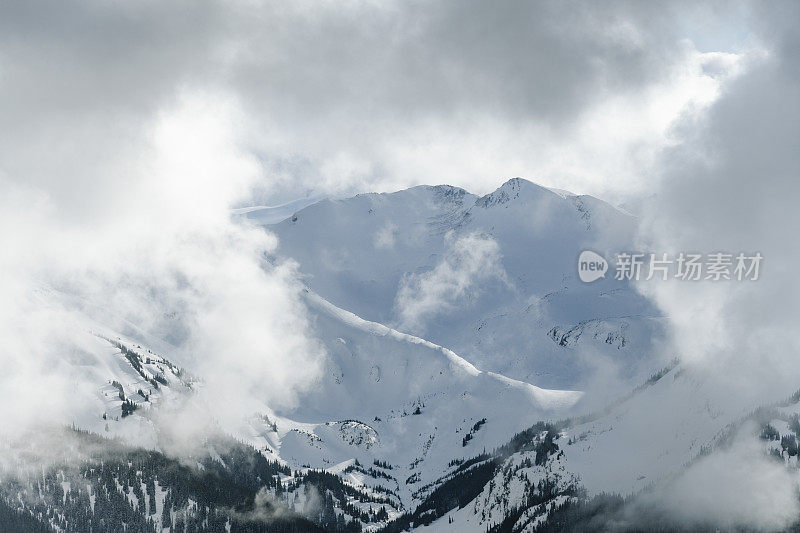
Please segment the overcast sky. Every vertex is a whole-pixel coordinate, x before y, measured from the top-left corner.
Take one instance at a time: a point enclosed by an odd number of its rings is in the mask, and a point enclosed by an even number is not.
[[[392,190],[420,183],[461,185],[477,193],[488,193],[509,177],[520,176],[548,185],[623,201],[650,192],[659,176],[658,159],[664,149],[682,141],[674,127],[676,119],[701,113],[749,60],[763,54],[765,33],[746,4],[674,2],[324,2],[50,2],[4,2],[0,19],[0,121],[0,172],[5,179],[31,185],[87,214],[101,208],[108,193],[131,193],[148,163],[159,127],[165,119],[186,124],[201,117],[207,129],[228,128],[235,149],[258,164],[257,174],[249,185],[253,202],[278,203],[304,196]],[[169,140],[189,147],[194,138]]]

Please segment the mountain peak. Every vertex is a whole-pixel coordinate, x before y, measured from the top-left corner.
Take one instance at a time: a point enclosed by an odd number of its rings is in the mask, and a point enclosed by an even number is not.
[[[480,198],[475,204],[484,207],[505,204],[522,196],[526,196],[546,194],[555,194],[551,190],[522,178],[516,177],[508,180],[493,192]]]
[[[523,186],[532,185],[537,185],[529,180],[519,177],[515,177],[509,179],[500,186],[499,189],[508,188],[519,188]]]

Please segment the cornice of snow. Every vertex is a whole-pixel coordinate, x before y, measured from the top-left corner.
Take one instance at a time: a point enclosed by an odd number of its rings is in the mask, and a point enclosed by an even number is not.
[[[451,350],[416,336],[400,332],[382,324],[366,320],[351,312],[340,308],[318,295],[306,287],[303,293],[309,303],[315,308],[337,318],[351,326],[375,335],[386,336],[402,341],[426,346],[442,354],[449,361],[451,369],[461,371],[469,375],[482,377],[511,388],[525,392],[533,398],[545,410],[568,408],[576,403],[583,395],[582,391],[544,389],[528,383],[510,378],[494,372],[486,372],[478,369],[472,364]]]

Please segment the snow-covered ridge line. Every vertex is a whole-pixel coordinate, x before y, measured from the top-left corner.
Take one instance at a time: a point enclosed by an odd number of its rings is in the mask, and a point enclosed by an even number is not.
[[[461,370],[471,375],[476,376],[484,373],[473,365],[450,350],[418,337],[397,331],[382,324],[366,320],[351,312],[340,308],[310,290],[306,288],[304,292],[308,300],[314,307],[331,315],[352,326],[379,336],[387,336],[402,341],[423,345],[438,351],[445,355],[450,362],[452,368]]]
[[[452,369],[462,371],[473,376],[478,376],[524,392],[528,394],[545,409],[555,409],[568,407],[578,401],[584,395],[581,391],[545,389],[522,381],[513,379],[494,372],[484,372],[451,350],[416,336],[400,332],[380,323],[368,321],[349,311],[340,308],[305,287],[304,294],[309,303],[317,309],[337,318],[342,321],[352,326],[375,335],[386,336],[402,341],[426,346],[443,354],[448,360]]]
[[[513,388],[519,389],[527,392],[546,409],[552,409],[567,408],[575,404],[584,395],[583,391],[561,390],[545,389],[522,381],[513,379],[493,372],[487,372],[486,375],[500,381]]]
[[[295,213],[326,198],[322,196],[316,196],[309,198],[300,198],[280,205],[270,206],[265,205],[245,206],[234,208],[230,211],[232,215],[247,218],[261,224],[269,224],[276,223],[291,217]]]

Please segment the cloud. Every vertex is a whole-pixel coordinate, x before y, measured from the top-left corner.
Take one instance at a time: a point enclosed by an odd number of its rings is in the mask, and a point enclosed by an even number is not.
[[[235,102],[215,94],[186,94],[171,111],[155,114],[135,148],[136,158],[120,161],[119,172],[107,175],[100,190],[85,189],[89,198],[74,205],[72,191],[62,191],[60,177],[78,186],[82,176],[52,175],[52,185],[25,180],[25,173],[7,175],[2,181],[0,220],[6,229],[0,237],[0,244],[6,252],[0,260],[0,273],[5,281],[0,288],[0,365],[7,370],[0,380],[0,401],[18,408],[2,413],[3,426],[20,431],[39,422],[67,423],[96,410],[97,381],[93,377],[90,355],[98,352],[86,339],[95,322],[140,338],[169,338],[174,344],[165,355],[203,379],[197,400],[203,404],[206,417],[230,425],[268,405],[277,408],[294,405],[298,393],[314,382],[325,352],[311,334],[293,263],[267,264],[265,256],[276,248],[276,239],[262,229],[231,220],[230,209],[258,177],[258,166],[253,157],[240,149],[235,126],[240,110]],[[194,418],[195,430],[208,422]],[[91,159],[81,163],[92,172]]]
[[[678,350],[689,360],[718,372],[739,398],[762,399],[788,396],[800,383],[800,374],[793,363],[795,354],[800,353],[800,344],[793,332],[799,309],[795,267],[800,257],[793,243],[800,219],[795,205],[800,189],[795,177],[800,157],[792,141],[800,132],[800,108],[798,101],[800,42],[785,22],[786,11],[796,14],[796,5],[786,2],[774,10],[756,9],[755,20],[768,51],[759,58],[753,58],[746,73],[730,86],[702,121],[679,124],[682,142],[663,156],[663,185],[645,213],[641,238],[649,249],[668,251],[737,252],[761,252],[764,257],[760,279],[754,282],[641,284],[672,318]]]
[[[755,424],[740,429],[730,446],[698,460],[684,472],[651,494],[644,496],[642,503],[646,506],[655,505],[668,512],[672,521],[695,525],[704,524],[717,528],[732,529],[744,527],[761,531],[778,531],[790,526],[800,512],[800,505],[797,500],[797,483],[794,475],[783,463],[767,456],[757,438]]]
[[[695,115],[717,97],[745,53],[736,48],[740,39],[729,38],[723,49],[700,52],[685,38],[703,17],[737,22],[736,13],[679,2],[656,6],[618,1],[598,5],[588,2],[379,2],[199,2],[107,4],[86,0],[67,7],[57,2],[40,0],[4,7],[0,23],[0,84],[6,97],[0,103],[0,119],[17,127],[0,132],[0,171],[12,176],[24,171],[27,182],[68,194],[74,206],[100,207],[102,195],[116,191],[104,176],[120,173],[138,154],[154,115],[176,106],[185,91],[223,94],[237,101],[243,111],[236,128],[243,133],[242,148],[255,157],[259,178],[252,203],[275,205],[304,195],[394,190],[415,184],[448,182],[482,194],[493,190],[500,176],[528,176],[551,186],[616,197],[634,196],[650,185],[640,176],[653,175],[659,152],[674,143],[669,125],[684,114]]]
[[[420,183],[452,183],[481,194],[492,191],[499,176],[530,176],[548,185],[587,192],[629,196],[642,190],[641,174],[652,172],[658,153],[672,142],[668,126],[678,117],[700,111],[712,101],[736,65],[737,54],[701,53],[684,39],[682,18],[701,14],[681,3],[658,7],[616,1],[605,4],[509,1],[489,5],[478,2],[393,3],[357,3],[310,8],[303,2],[284,10],[268,5],[237,27],[238,56],[230,68],[230,86],[249,103],[250,116],[258,118],[253,133],[267,173],[276,178],[274,192],[287,191],[299,183],[337,193],[368,190],[392,190]]]
[[[508,283],[505,271],[502,265],[500,249],[496,241],[489,236],[474,233],[457,237],[450,233],[445,237],[449,241],[447,251],[439,263],[430,271],[404,276],[395,298],[394,308],[401,328],[412,330],[423,328],[425,323],[438,315],[453,311],[459,305],[468,305],[468,301],[477,298],[481,292],[481,285],[493,281]]]
[[[640,237],[642,249],[669,252],[760,252],[764,257],[759,281],[640,283],[640,287],[670,318],[670,354],[679,354],[688,369],[702,385],[702,396],[721,413],[735,419],[756,407],[788,398],[800,385],[800,374],[796,362],[800,352],[800,342],[795,332],[800,309],[796,269],[800,255],[794,243],[800,220],[796,204],[800,189],[796,176],[800,161],[795,141],[800,134],[800,40],[788,21],[800,15],[797,4],[787,2],[768,5],[752,4],[752,27],[757,30],[762,53],[750,55],[744,72],[726,88],[706,114],[676,123],[674,132],[681,141],[664,153],[659,165],[661,174],[655,196],[645,203]],[[754,527],[774,529],[797,517],[796,486],[787,482],[786,475],[764,465],[758,451],[749,446],[703,460],[689,470],[674,492],[675,507],[697,515],[707,512],[723,521],[738,520]],[[748,501],[742,501],[731,487],[742,484],[738,480],[747,480]]]
[[[387,223],[376,232],[373,238],[375,248],[380,249],[390,249],[394,247],[396,236],[398,229],[397,225],[388,221]]]

